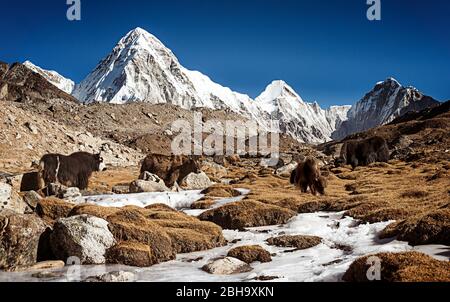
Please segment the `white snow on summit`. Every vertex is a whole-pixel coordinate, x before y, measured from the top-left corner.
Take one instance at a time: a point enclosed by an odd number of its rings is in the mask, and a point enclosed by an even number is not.
[[[281,130],[304,142],[313,143],[323,142],[331,139],[331,133],[336,130],[335,116],[343,116],[338,114],[330,114],[314,105],[305,103],[297,93],[283,81],[274,81],[261,96],[254,101],[247,95],[235,92],[214,82],[207,76],[197,71],[191,71],[182,66],[171,50],[164,46],[162,42],[146,31],[137,27],[122,38],[109,55],[99,63],[95,69],[75,89],[73,95],[82,102],[86,103],[97,102],[108,102],[118,104],[137,101],[155,104],[173,104],[186,109],[201,108],[208,108],[216,110],[229,110],[257,121],[263,128],[268,129],[270,124],[270,119],[283,118]]]
[[[326,110],[322,109],[317,103],[307,103],[297,94],[293,88],[283,81],[279,80],[271,83],[261,95],[254,100],[261,110],[267,113],[271,119],[280,121],[281,132],[288,134],[300,141],[311,143],[322,143],[330,140],[332,134],[342,122],[346,120],[347,113],[351,106],[336,106]]]
[[[66,78],[55,71],[46,70],[33,64],[33,63],[29,61],[25,61],[23,64],[29,69],[39,74],[52,84],[61,90],[67,93],[67,94],[71,94],[73,92],[75,85],[74,81],[70,80],[71,79]]]

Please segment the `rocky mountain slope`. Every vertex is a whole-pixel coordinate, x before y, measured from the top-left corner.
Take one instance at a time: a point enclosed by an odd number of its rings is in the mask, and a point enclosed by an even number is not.
[[[383,82],[380,82],[354,106],[351,109],[348,113],[348,120],[344,122],[332,136],[335,139],[341,139],[351,134],[364,131],[378,126],[387,124],[406,113],[413,111],[420,111],[427,108],[439,105],[439,102],[430,97],[424,95],[414,87],[403,87],[399,82],[391,77]]]
[[[73,91],[75,87],[75,82],[67,78],[66,78],[55,71],[51,71],[43,69],[35,65],[31,62],[27,61],[23,63],[23,64],[30,69],[35,72],[41,75],[51,83],[57,87],[61,90],[69,94],[71,94]]]
[[[19,63],[15,63],[11,65],[0,61],[0,100],[24,103],[32,101],[35,102],[40,102],[52,99],[62,99],[68,102],[77,103],[79,102],[73,97],[59,89],[48,81],[45,77],[33,71],[24,65]]]

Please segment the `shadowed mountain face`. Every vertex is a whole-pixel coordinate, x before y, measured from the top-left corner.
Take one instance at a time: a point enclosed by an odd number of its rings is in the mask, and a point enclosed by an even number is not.
[[[354,106],[348,113],[348,120],[342,123],[341,127],[331,136],[335,139],[342,139],[349,135],[368,130],[372,128],[387,124],[407,113],[413,111],[420,111],[427,108],[438,106],[440,103],[432,98],[424,95],[416,89],[412,87],[404,87],[395,80],[391,78],[379,83]]]
[[[48,81],[42,76],[34,72],[24,65],[19,63],[15,63],[11,65],[1,62],[0,63],[0,100],[18,102],[26,102],[53,99],[63,99],[72,102],[78,102],[75,98],[62,91]]]

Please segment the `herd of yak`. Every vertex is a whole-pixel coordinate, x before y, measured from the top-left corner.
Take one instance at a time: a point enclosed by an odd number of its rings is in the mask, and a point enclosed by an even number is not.
[[[57,154],[47,154],[35,165],[36,171],[24,175],[22,180],[21,191],[34,191],[45,192],[45,188],[51,184],[59,184],[69,187],[77,187],[81,190],[87,190],[89,179],[94,172],[104,171],[106,167],[101,154],[92,154],[84,152],[78,152],[68,156]],[[179,183],[191,173],[200,173],[200,165],[197,158],[189,156],[169,156],[153,154],[146,157],[142,163],[140,178],[144,177],[146,172],[156,175],[164,181],[168,187],[172,187],[175,183]],[[387,143],[382,137],[373,137],[368,139],[349,141],[343,144],[340,157],[336,160],[336,164],[351,165],[354,169],[358,166],[366,166],[375,162],[388,162],[390,155]],[[290,182],[300,188],[304,194],[309,189],[312,194],[324,194],[327,186],[327,179],[321,175],[319,161],[312,157],[308,157],[302,162],[298,163],[297,168],[291,173]]]

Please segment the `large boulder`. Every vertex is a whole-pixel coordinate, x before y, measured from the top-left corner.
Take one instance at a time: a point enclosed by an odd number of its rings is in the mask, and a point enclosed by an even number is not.
[[[391,282],[450,282],[450,261],[439,261],[427,255],[416,252],[406,252],[404,253],[385,253],[364,257],[357,260],[352,264],[343,277],[343,280],[349,282],[367,282],[373,280],[368,280],[368,274],[370,277],[370,269],[374,264],[374,260],[379,261],[381,271],[379,275],[380,281]]]
[[[24,214],[26,212],[32,212],[24,200],[20,197],[16,191],[14,191],[12,186],[6,183],[0,182],[0,210],[4,209],[11,210],[20,214]]]
[[[216,260],[206,265],[202,268],[205,272],[216,275],[228,275],[244,273],[249,272],[253,270],[248,264],[238,259],[230,257],[226,257],[221,259]]]
[[[260,246],[259,245],[255,245],[251,246],[242,246],[231,249],[226,256],[236,258],[249,264],[258,261],[262,263],[270,262],[272,261],[271,256],[271,254]]]
[[[129,188],[129,192],[132,193],[139,193],[158,192],[166,192],[170,191],[163,182],[159,182],[140,180],[136,180],[131,183]]]
[[[203,172],[197,174],[193,173],[189,174],[186,178],[184,178],[181,184],[181,187],[186,190],[201,190],[205,189],[209,187],[213,184],[207,175]]]
[[[283,208],[251,200],[246,200],[238,202],[231,203],[218,208],[212,209],[203,213],[199,217],[200,220],[209,221],[213,222],[225,229],[237,229],[241,230],[250,227],[255,227],[275,225],[284,224],[297,214],[296,212]]]
[[[2,210],[0,213],[0,270],[5,270],[14,268],[20,266],[34,265],[37,260],[38,248],[41,236],[44,232],[46,227],[43,221],[38,217],[34,215],[29,215],[19,214],[9,210]]]
[[[51,247],[53,252],[58,259],[66,260],[70,257],[75,256],[79,258],[82,264],[105,264],[105,253],[107,249],[113,246],[116,242],[113,235],[108,228],[108,222],[100,218],[87,215],[81,215],[60,219],[55,223],[53,232],[50,238]]]

